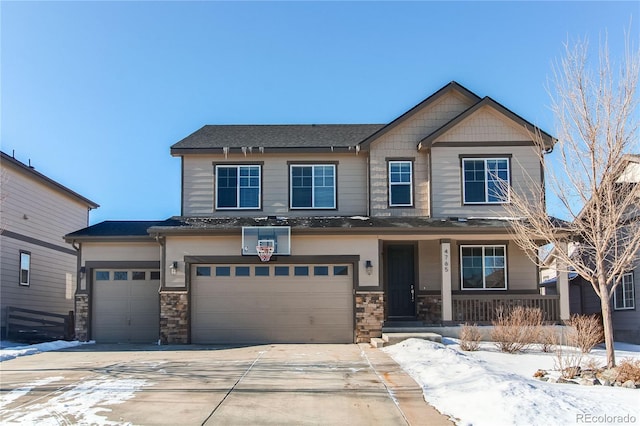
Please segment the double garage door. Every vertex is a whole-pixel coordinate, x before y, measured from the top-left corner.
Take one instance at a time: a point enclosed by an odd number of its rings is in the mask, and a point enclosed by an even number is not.
[[[160,276],[158,270],[94,270],[92,322],[92,339],[100,343],[149,343],[157,341],[159,334],[159,294]]]
[[[353,277],[352,264],[320,265],[314,264],[292,265],[261,264],[257,265],[192,265],[191,323],[192,343],[353,343]]]

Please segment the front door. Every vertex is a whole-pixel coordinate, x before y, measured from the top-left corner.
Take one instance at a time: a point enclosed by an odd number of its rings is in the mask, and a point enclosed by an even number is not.
[[[414,252],[415,248],[413,244],[388,245],[386,249],[387,273],[388,317],[415,317],[415,277]]]

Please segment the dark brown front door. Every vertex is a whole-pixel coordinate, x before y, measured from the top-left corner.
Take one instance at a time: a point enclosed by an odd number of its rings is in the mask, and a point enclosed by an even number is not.
[[[415,274],[414,253],[415,247],[411,244],[388,245],[386,251],[387,271],[388,313],[388,317],[404,318],[415,317]]]

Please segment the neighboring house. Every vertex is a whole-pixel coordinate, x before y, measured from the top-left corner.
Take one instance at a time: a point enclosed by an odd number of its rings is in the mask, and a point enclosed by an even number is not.
[[[81,248],[81,263],[87,273],[79,282],[75,305],[83,315],[77,321],[77,335],[99,341],[160,341],[170,343],[361,342],[380,335],[383,324],[441,324],[491,321],[499,304],[540,306],[549,320],[568,318],[568,308],[562,312],[561,296],[540,296],[537,268],[512,240],[504,206],[511,196],[501,183],[510,182],[514,191],[533,177],[543,185],[543,173],[532,135],[539,132],[550,150],[556,139],[488,97],[481,98],[453,81],[388,124],[290,125],[207,125],[172,146],[171,154],[182,159],[181,215],[161,222],[104,222],[66,235],[66,240]],[[275,253],[267,263],[259,260],[257,247],[272,246]]]
[[[40,173],[33,168],[2,152],[1,157],[1,177],[0,246],[1,253],[0,272],[0,299],[3,336],[6,325],[6,310],[7,306],[64,314],[74,310],[74,299],[78,266],[78,252],[63,241],[63,236],[76,229],[87,226],[89,211],[99,206],[95,203]]]
[[[640,258],[634,267],[622,276],[622,280],[615,292],[611,302],[612,306],[612,316],[615,340],[640,344],[640,312],[638,308],[640,289]],[[601,302],[592,285],[574,272],[569,272],[569,284],[570,310],[571,314],[601,314]],[[557,294],[557,283],[554,251],[552,251],[545,261],[545,268],[541,269],[541,294]],[[640,155],[626,155],[619,180],[627,182],[640,183]],[[634,211],[630,220],[640,220],[640,211]],[[573,250],[569,245],[570,255]]]

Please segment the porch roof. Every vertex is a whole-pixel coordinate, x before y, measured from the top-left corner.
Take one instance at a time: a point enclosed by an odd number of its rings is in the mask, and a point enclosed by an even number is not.
[[[506,232],[510,226],[508,219],[488,218],[467,219],[463,218],[385,217],[350,216],[346,217],[289,217],[271,216],[258,218],[246,217],[174,217],[161,224],[148,228],[149,234],[226,234],[238,232],[242,226],[290,226],[297,234],[314,233],[382,233],[405,234],[480,233],[499,233]]]

